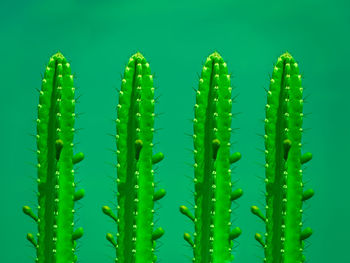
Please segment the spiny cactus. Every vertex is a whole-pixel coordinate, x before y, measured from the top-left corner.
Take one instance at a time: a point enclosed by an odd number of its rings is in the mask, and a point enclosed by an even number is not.
[[[231,111],[232,105],[230,81],[230,76],[228,73],[227,65],[218,53],[214,52],[207,59],[203,68],[196,97],[194,125],[194,154],[195,162],[194,166],[195,200],[195,213],[194,217],[186,206],[180,206],[180,212],[184,214],[192,220],[195,226],[194,242],[189,233],[184,233],[184,239],[192,246],[194,256],[192,261],[196,263],[220,263],[229,262],[234,259],[231,253],[233,245],[233,239],[237,238],[241,233],[241,229],[237,227],[231,230],[231,202],[237,199],[243,194],[242,189],[239,188],[232,192],[232,188],[230,164],[234,163],[242,157],[238,151],[230,156],[230,137],[232,132],[231,125],[232,114]]]
[[[123,263],[135,262],[140,263],[156,262],[157,257],[154,253],[156,243],[155,240],[159,238],[164,234],[164,230],[160,227],[154,230],[153,216],[154,210],[154,202],[162,198],[165,194],[165,189],[160,189],[155,192],[154,175],[152,165],[161,161],[165,156],[160,152],[152,156],[154,125],[154,107],[155,103],[154,96],[153,77],[150,70],[149,64],[141,53],[137,52],[130,59],[125,69],[124,76],[119,94],[119,103],[117,109],[117,118],[116,123],[117,133],[116,137],[117,151],[117,199],[118,203],[117,210],[117,216],[113,213],[110,207],[104,206],[101,210],[118,224],[117,242],[111,233],[108,233],[106,237],[116,249],[116,261]]]
[[[30,233],[27,234],[27,239],[35,246],[37,256],[35,261],[41,263],[62,263],[77,262],[77,257],[75,254],[76,240],[83,235],[83,228],[78,228],[74,231],[74,225],[73,220],[74,212],[74,202],[80,200],[84,195],[83,188],[75,192],[74,173],[73,165],[81,161],[84,157],[83,153],[78,153],[73,156],[73,146],[75,114],[75,101],[74,97],[75,91],[70,65],[62,54],[59,52],[51,57],[43,78],[39,99],[37,125],[37,142],[38,176],[37,180],[38,184],[38,215],[35,215],[29,206],[23,206],[23,212],[28,215],[36,221],[38,225],[38,230],[37,239]]]
[[[303,114],[303,106],[301,78],[298,65],[291,55],[287,52],[278,58],[277,62],[274,68],[267,97],[265,127],[265,169],[266,177],[265,181],[266,185],[266,216],[261,212],[257,206],[252,206],[251,211],[265,222],[266,226],[266,233],[264,239],[258,232],[255,236],[256,239],[264,248],[265,255],[264,262],[271,263],[295,263],[304,262],[305,258],[302,253],[304,246],[304,240],[312,234],[312,230],[308,227],[302,230],[302,202],[313,196],[314,192],[311,188],[303,192],[304,185],[302,179],[302,172],[301,165],[311,160],[312,156],[309,152],[301,156],[301,146]]]

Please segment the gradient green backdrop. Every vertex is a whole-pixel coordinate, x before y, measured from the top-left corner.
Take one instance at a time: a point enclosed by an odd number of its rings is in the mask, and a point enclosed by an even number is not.
[[[1,163],[0,200],[1,207],[0,226],[0,263],[33,262],[35,251],[26,239],[26,232],[36,233],[36,224],[22,213],[22,205],[36,206],[36,144],[35,140],[38,94],[44,69],[49,57],[59,50],[70,62],[76,77],[77,96],[82,95],[76,108],[78,113],[84,113],[76,121],[76,151],[83,151],[87,157],[79,166],[76,179],[86,191],[86,197],[78,203],[77,225],[85,228],[85,235],[79,242],[78,259],[83,263],[112,262],[116,252],[105,238],[106,232],[116,233],[116,225],[100,211],[102,205],[115,205],[116,155],[115,140],[107,134],[115,134],[117,91],[125,65],[131,55],[139,51],[146,57],[155,76],[156,96],[160,96],[155,111],[160,114],[155,123],[155,152],[162,150],[166,158],[157,166],[155,178],[169,192],[157,207],[156,226],[162,226],[167,231],[161,239],[157,254],[161,263],[191,262],[192,251],[183,239],[183,231],[193,232],[193,225],[178,210],[179,205],[193,205],[192,189],[193,163],[192,122],[195,93],[202,64],[208,55],[217,50],[228,64],[229,70],[232,74],[233,94],[238,96],[233,106],[233,113],[239,113],[232,123],[232,128],[238,128],[232,137],[232,151],[241,151],[243,157],[233,170],[233,178],[245,192],[233,214],[233,226],[239,225],[243,232],[234,250],[236,263],[262,262],[263,250],[254,239],[254,232],[264,232],[264,227],[260,220],[250,213],[250,206],[256,204],[264,207],[264,157],[263,148],[265,92],[274,63],[283,52],[289,51],[298,62],[302,73],[306,100],[304,124],[303,151],[311,151],[315,156],[304,171],[304,177],[317,194],[305,206],[304,225],[314,228],[314,234],[308,241],[306,256],[309,262],[350,262],[349,245],[350,228],[349,187],[349,136],[350,132],[349,87],[350,5],[348,0],[318,1],[297,0],[289,1],[231,1],[227,0],[119,1],[103,0],[17,1],[0,0],[0,39],[1,61],[0,65]]]

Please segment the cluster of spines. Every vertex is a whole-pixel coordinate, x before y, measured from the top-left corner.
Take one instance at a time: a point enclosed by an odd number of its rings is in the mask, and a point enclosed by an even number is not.
[[[263,246],[265,254],[264,262],[273,263],[277,262],[292,263],[304,262],[306,258],[302,254],[304,246],[304,240],[312,235],[312,231],[309,227],[301,231],[302,225],[302,202],[307,200],[313,196],[314,192],[311,188],[303,192],[302,172],[301,165],[311,160],[312,154],[308,152],[301,156],[301,145],[303,112],[303,105],[301,80],[298,65],[290,54],[287,52],[280,56],[274,68],[267,97],[265,127],[265,170],[266,176],[265,180],[266,186],[266,216],[261,212],[257,206],[252,206],[251,211],[265,222],[266,226],[265,239],[258,233],[255,234],[255,239]]]
[[[75,192],[74,173],[73,165],[83,160],[84,156],[81,152],[73,156],[73,146],[75,114],[75,105],[73,81],[70,65],[62,54],[59,52],[51,57],[42,81],[42,88],[40,92],[38,108],[37,129],[37,142],[38,176],[37,180],[38,186],[38,215],[35,215],[29,206],[23,206],[23,212],[35,220],[38,225],[37,240],[32,233],[27,233],[27,239],[32,243],[36,250],[37,255],[35,261],[41,263],[77,262],[77,256],[74,254],[76,246],[76,240],[83,235],[83,229],[80,227],[73,232],[74,224],[73,220],[74,214],[74,202],[80,200],[84,195],[84,190],[81,189]]]
[[[193,256],[192,261],[196,263],[207,262],[227,262],[234,259],[231,253],[233,245],[233,239],[237,238],[241,233],[241,229],[237,227],[231,230],[231,202],[239,198],[243,193],[242,189],[237,189],[232,192],[232,186],[230,165],[241,159],[241,155],[238,151],[230,156],[230,142],[232,113],[231,112],[232,105],[230,81],[226,63],[218,53],[214,52],[207,59],[203,68],[196,97],[194,125],[194,153],[195,161],[194,165],[195,173],[194,181],[195,185],[195,215],[193,215],[186,206],[180,206],[180,212],[184,214],[193,221],[195,226],[194,242],[189,233],[184,233],[184,238],[190,245],[193,249]]]
[[[137,52],[130,59],[125,69],[119,96],[116,125],[117,129],[116,141],[117,147],[117,217],[112,211],[110,207],[104,206],[101,210],[118,224],[117,242],[112,233],[107,233],[106,238],[116,249],[116,262],[135,262],[140,263],[147,262],[156,262],[157,258],[154,253],[157,239],[164,235],[164,230],[160,227],[154,230],[153,216],[154,210],[154,202],[162,198],[166,193],[164,189],[155,190],[153,165],[161,161],[165,156],[160,152],[152,156],[154,125],[154,96],[153,77],[148,63],[141,53]]]

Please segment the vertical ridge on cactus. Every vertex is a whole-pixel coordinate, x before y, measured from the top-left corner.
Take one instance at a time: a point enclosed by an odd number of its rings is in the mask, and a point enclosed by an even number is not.
[[[267,98],[265,126],[265,158],[266,162],[265,169],[266,177],[265,181],[266,185],[266,218],[255,205],[250,210],[265,221],[266,227],[265,241],[260,234],[256,234],[256,239],[263,245],[265,254],[264,262],[271,263],[297,263],[304,262],[303,249],[303,238],[309,237],[312,232],[308,227],[302,236],[302,202],[310,198],[313,194],[313,189],[303,192],[302,172],[301,165],[312,159],[311,153],[302,156],[301,151],[302,124],[303,120],[303,105],[301,79],[298,65],[292,56],[287,52],[279,57],[274,67]]]
[[[233,239],[237,238],[242,232],[238,227],[231,231],[231,202],[239,198],[243,193],[241,189],[232,192],[231,172],[230,165],[241,158],[240,153],[236,153],[230,156],[230,147],[231,125],[232,114],[231,111],[232,106],[230,80],[230,76],[228,73],[227,65],[219,53],[215,52],[206,59],[199,81],[199,86],[196,97],[194,125],[194,149],[195,157],[194,172],[195,176],[194,180],[195,186],[195,215],[193,215],[186,206],[181,206],[180,211],[192,220],[195,226],[194,242],[189,233],[185,233],[184,238],[193,248],[193,262],[197,263],[208,262],[228,262],[234,258],[231,254],[233,244]]]
[[[109,207],[103,206],[103,212],[115,220],[118,226],[118,231],[116,245],[116,261],[125,263],[130,262],[143,263],[156,262],[156,257],[154,254],[156,240],[164,234],[164,230],[161,228],[154,229],[153,217],[154,209],[154,202],[165,196],[165,189],[154,190],[154,172],[151,166],[161,161],[165,157],[161,152],[154,155],[152,151],[153,147],[154,119],[154,108],[155,102],[154,97],[153,76],[150,69],[149,64],[139,51],[130,58],[125,70],[119,94],[119,103],[117,109],[117,116],[116,125],[117,133],[116,137],[117,153],[117,186],[118,190],[117,195],[117,216],[115,216]],[[107,239],[114,244],[114,238],[112,234],[108,234]]]
[[[38,223],[38,237],[36,241],[32,234],[28,234],[27,238],[36,248],[37,255],[36,262],[43,263],[64,263],[76,261],[74,240],[80,238],[83,234],[83,228],[78,228],[74,233],[74,202],[82,198],[84,194],[84,190],[80,189],[77,195],[75,191],[73,160],[73,145],[75,114],[75,102],[74,97],[75,91],[70,65],[64,56],[59,52],[51,57],[45,71],[39,98],[37,125],[37,138],[38,180],[38,216],[35,215],[28,206],[23,206],[23,212],[33,218]],[[79,162],[84,158],[81,152]]]

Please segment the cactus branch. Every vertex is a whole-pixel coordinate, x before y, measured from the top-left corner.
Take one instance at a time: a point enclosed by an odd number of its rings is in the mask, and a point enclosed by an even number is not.
[[[33,213],[32,209],[28,206],[23,206],[23,212],[27,215],[31,217],[34,221],[38,222],[38,217]]]

